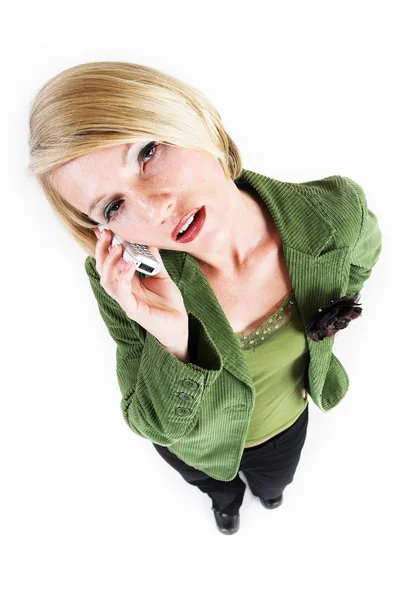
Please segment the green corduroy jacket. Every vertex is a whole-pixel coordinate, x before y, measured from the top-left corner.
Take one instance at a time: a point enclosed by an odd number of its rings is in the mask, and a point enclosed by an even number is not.
[[[137,434],[155,443],[166,446],[186,463],[219,480],[231,481],[238,472],[248,427],[255,401],[255,387],[230,324],[205,276],[193,256],[183,251],[160,250],[160,255],[169,274],[182,293],[189,320],[189,345],[190,363],[183,363],[162,346],[154,336],[128,317],[119,304],[110,297],[101,286],[94,258],[88,256],[85,261],[85,268],[103,320],[116,345],[116,373],[122,397],[120,405],[126,423]],[[280,233],[284,257],[304,327],[318,316],[318,308],[344,295],[352,296],[361,290],[380,254],[382,247],[382,237],[376,216],[368,208],[365,195],[360,185],[347,177],[336,175],[319,180],[299,183],[282,182],[243,168],[236,185],[255,189],[266,205]],[[331,410],[344,398],[349,386],[349,378],[343,366],[333,352],[334,336],[317,342],[307,337],[309,361],[305,388],[315,404],[324,412]],[[351,323],[340,335],[351,335]]]

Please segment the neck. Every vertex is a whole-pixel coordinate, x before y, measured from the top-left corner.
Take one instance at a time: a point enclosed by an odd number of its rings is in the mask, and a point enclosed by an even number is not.
[[[267,208],[254,190],[249,190],[238,189],[234,182],[229,181],[230,187],[226,202],[221,206],[216,214],[221,215],[218,224],[210,222],[210,237],[204,245],[208,249],[191,252],[198,262],[203,271],[211,276],[231,278],[240,276],[240,274],[246,271],[249,263],[260,250],[268,245],[274,237],[274,224]],[[211,214],[211,219],[215,220],[215,216]]]

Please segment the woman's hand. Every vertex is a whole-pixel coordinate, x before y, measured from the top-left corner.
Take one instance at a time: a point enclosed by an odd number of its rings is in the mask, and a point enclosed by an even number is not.
[[[154,255],[160,265],[160,270],[156,275],[142,279],[135,275],[136,267],[134,262],[128,264],[122,257],[124,249],[120,244],[111,247],[112,233],[107,229],[103,229],[104,237],[98,240],[95,251],[96,269],[100,276],[100,283],[105,290],[121,307],[129,318],[137,322],[160,341],[162,345],[168,349],[184,350],[187,346],[188,340],[188,317],[180,290],[172,280],[165,268],[157,248],[153,246],[148,246],[149,251]],[[100,233],[95,229],[95,234],[99,238]]]

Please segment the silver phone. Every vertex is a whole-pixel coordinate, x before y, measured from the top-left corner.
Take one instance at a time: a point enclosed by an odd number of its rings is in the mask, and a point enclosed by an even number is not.
[[[147,275],[152,276],[158,273],[161,267],[156,259],[149,251],[146,245],[138,244],[125,241],[115,234],[110,230],[113,236],[111,244],[113,246],[119,243],[124,249],[122,257],[126,262],[135,262],[136,270]],[[100,232],[109,228],[104,225],[99,225],[98,228]]]

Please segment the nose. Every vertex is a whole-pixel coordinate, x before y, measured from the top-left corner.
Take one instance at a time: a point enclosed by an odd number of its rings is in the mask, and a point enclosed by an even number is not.
[[[151,224],[159,230],[161,231],[166,229],[168,234],[170,229],[172,230],[175,222],[180,216],[178,213],[177,203],[169,198],[164,202],[160,201],[156,208],[152,209],[152,217],[149,216],[149,224]]]

